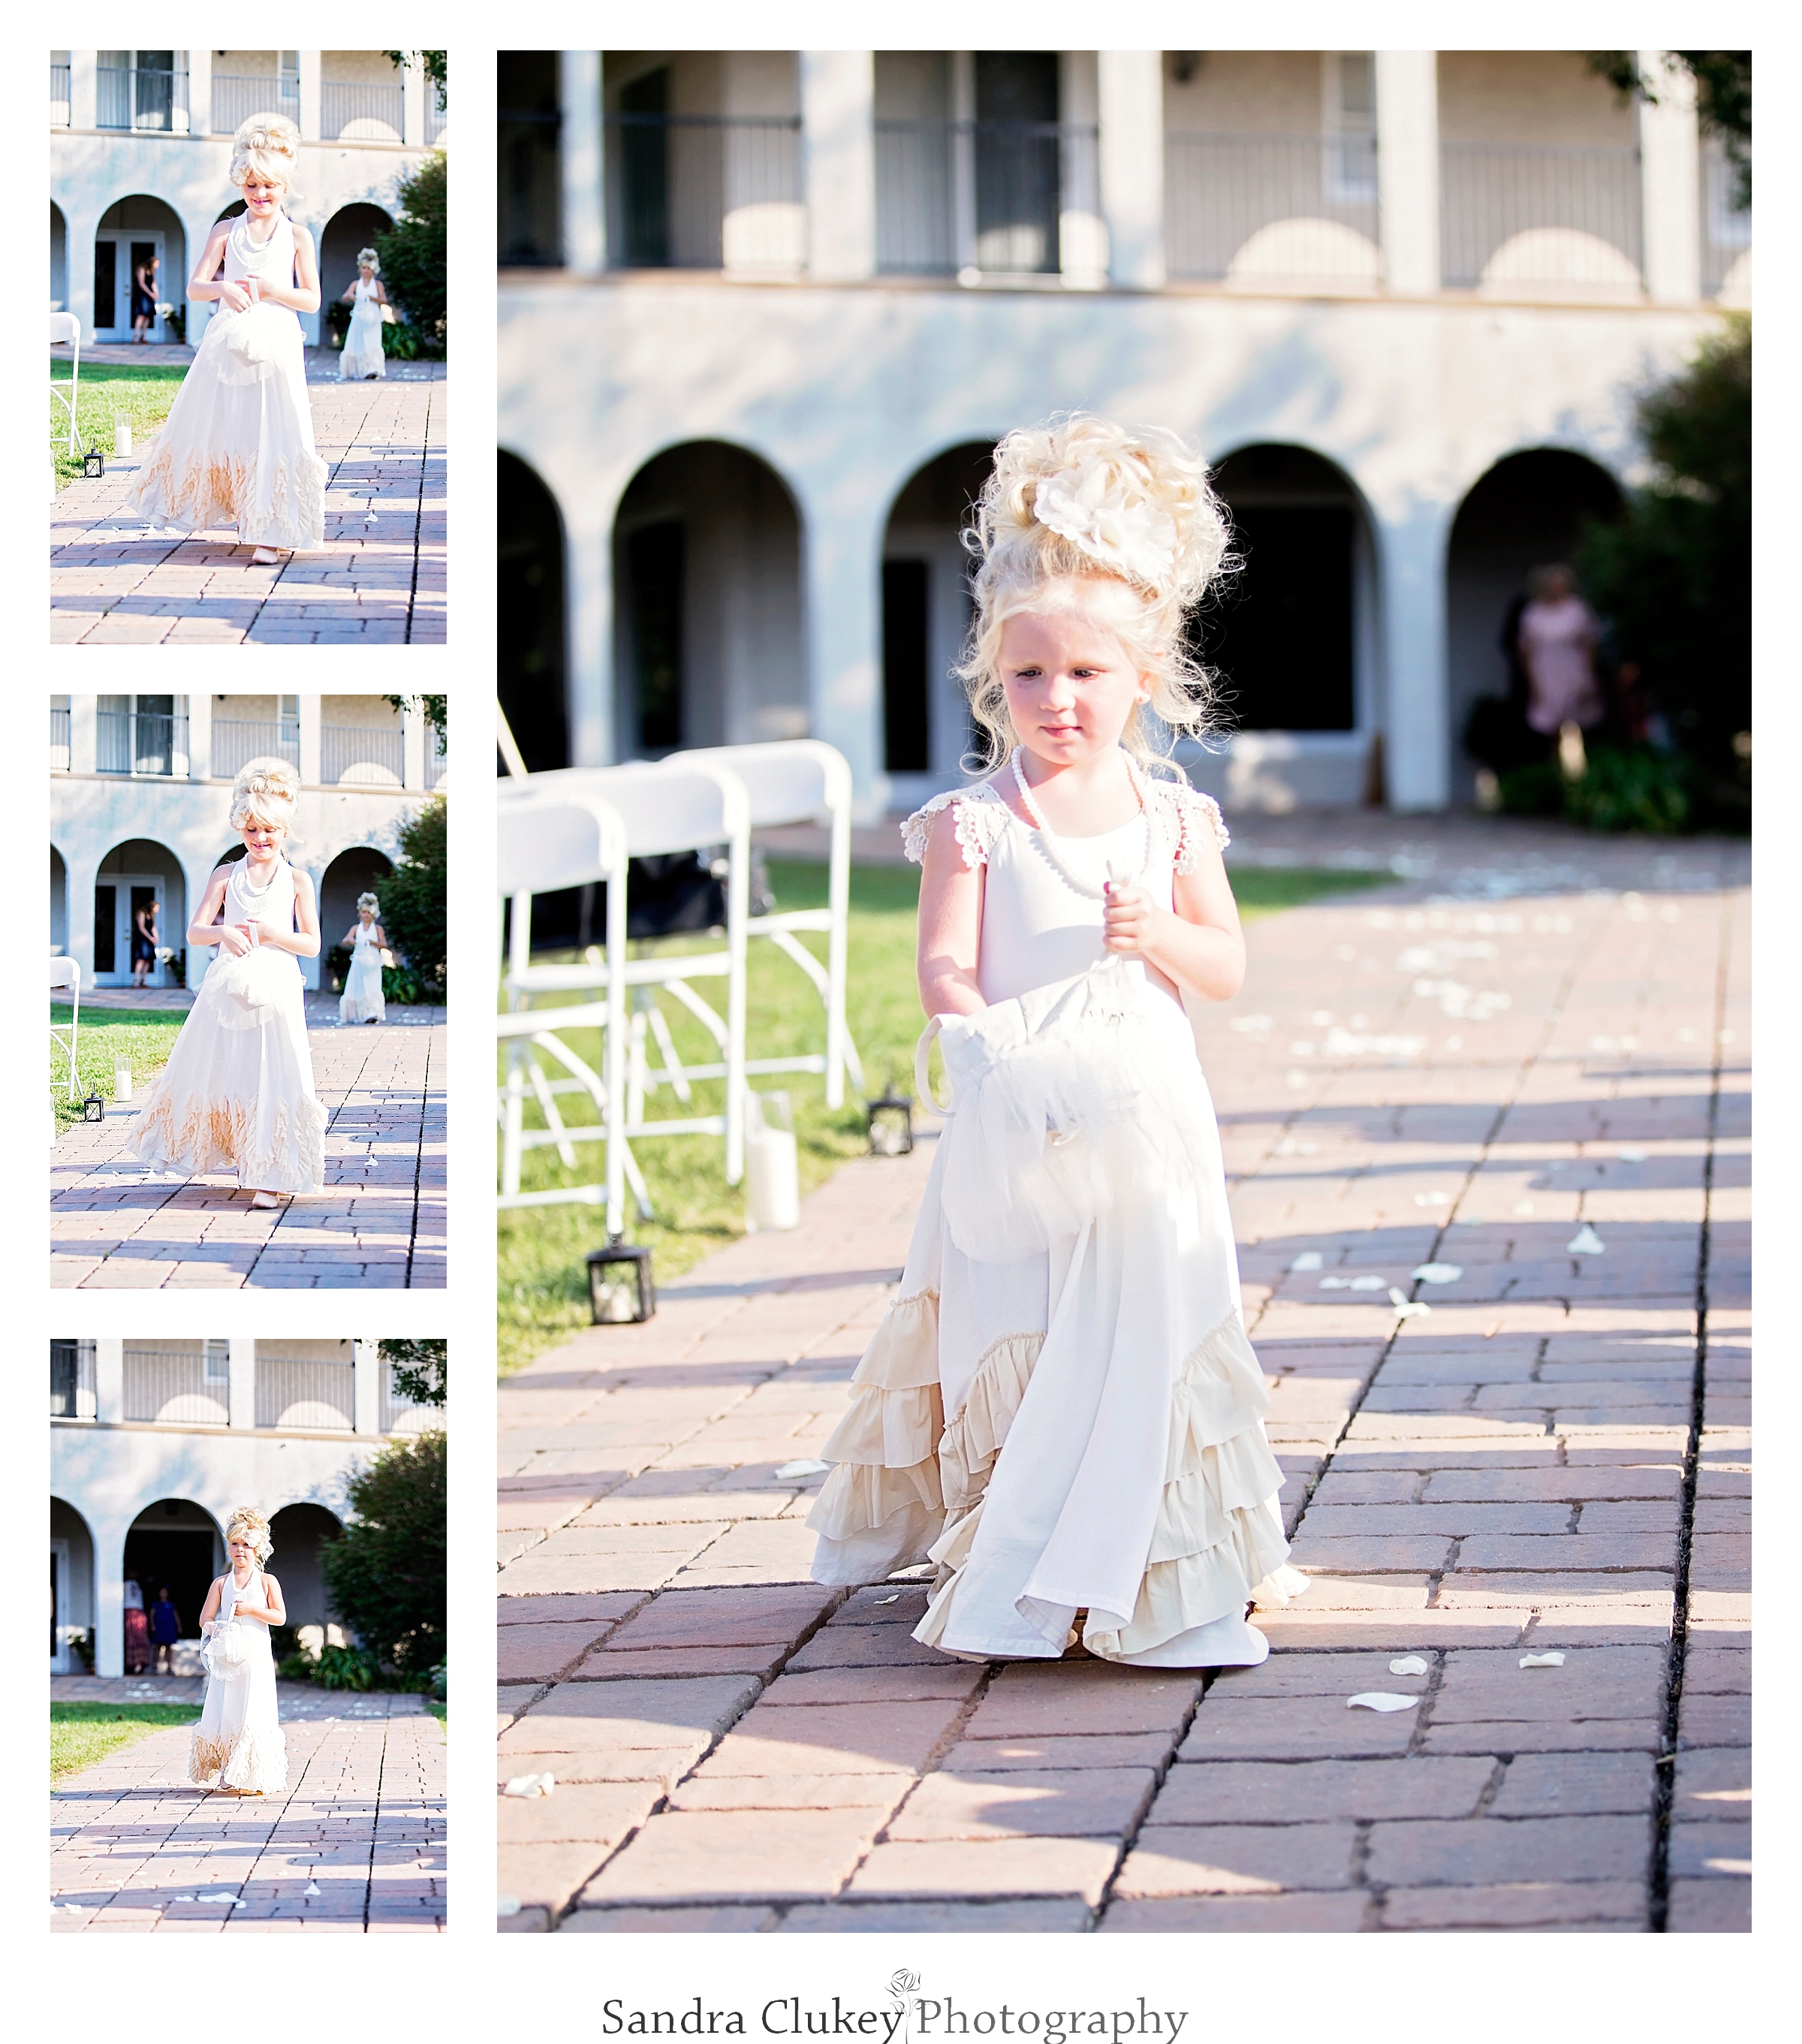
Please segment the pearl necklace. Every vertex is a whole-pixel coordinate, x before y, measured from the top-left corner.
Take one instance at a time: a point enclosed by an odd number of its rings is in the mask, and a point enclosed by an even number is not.
[[[1105,900],[1108,889],[1091,886],[1072,873],[1058,850],[1058,842],[1034,798],[1020,764],[1024,747],[1016,747],[1012,756],[1012,772],[1023,803],[1039,834],[1046,856],[1063,881],[1075,892],[1089,899]],[[1129,778],[1139,805],[1145,829],[1145,853],[1139,871],[1127,885],[1143,885],[1151,864],[1154,846],[1153,830],[1145,793],[1130,757],[1123,754]],[[1110,863],[1110,883],[1122,884]]]

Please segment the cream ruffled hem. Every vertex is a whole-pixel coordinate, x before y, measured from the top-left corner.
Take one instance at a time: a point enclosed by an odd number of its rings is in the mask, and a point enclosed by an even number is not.
[[[325,463],[316,455],[300,454],[290,461],[271,459],[267,515],[255,513],[259,462],[252,458],[183,453],[171,445],[153,448],[129,504],[155,523],[164,523],[188,532],[236,525],[240,543],[297,551],[316,550],[324,546]]]
[[[279,1731],[273,1738],[242,1732],[234,1739],[203,1738],[198,1731],[190,1738],[190,1781],[202,1788],[233,1788],[246,1792],[279,1792],[286,1786],[287,1764],[285,1742]]]
[[[272,1118],[272,1150],[267,1155],[252,1155],[249,1146],[259,1113],[258,1103],[232,1100],[213,1100],[186,1105],[178,1126],[175,1102],[159,1081],[148,1101],[134,1144],[136,1156],[148,1169],[193,1178],[227,1170],[236,1170],[243,1186],[294,1194],[323,1190],[326,1112],[315,1097],[277,1107]]]

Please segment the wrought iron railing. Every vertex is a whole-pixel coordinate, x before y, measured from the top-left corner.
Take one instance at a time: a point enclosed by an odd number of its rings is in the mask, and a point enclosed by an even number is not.
[[[326,726],[321,728],[321,782],[324,786],[347,785],[398,788],[404,783],[404,736],[401,728]]]
[[[886,274],[947,275],[968,270],[993,274],[1055,273],[1065,261],[1062,220],[1075,196],[1095,188],[1097,129],[1069,123],[1008,120],[960,121],[878,120],[875,127],[878,269]]]
[[[92,1341],[52,1340],[50,1344],[50,1416],[64,1419],[94,1420],[97,1416],[97,1387],[94,1347]]]
[[[805,261],[805,224],[801,198],[800,121],[797,117],[615,113],[605,116],[609,258],[613,267],[800,269]]]
[[[397,1392],[394,1381],[394,1364],[383,1363],[380,1404],[380,1431],[384,1434],[416,1434],[444,1425],[443,1408],[415,1405]]]
[[[214,720],[211,722],[211,778],[229,779],[254,758],[280,756],[298,772],[300,760],[298,725],[297,720]]]
[[[1542,145],[1450,141],[1442,144],[1440,200],[1443,281],[1450,287],[1599,289],[1609,291],[1638,289],[1642,276],[1641,182],[1638,151],[1631,148],[1558,148]]]
[[[50,712],[50,748],[52,771],[68,772],[71,768],[71,713],[69,709],[52,707]]]
[[[401,84],[321,82],[321,129],[322,140],[356,140],[400,143],[404,132],[404,89]]]
[[[1719,297],[1739,264],[1749,261],[1752,236],[1752,217],[1750,205],[1740,206],[1740,172],[1717,142],[1705,145],[1702,158],[1702,285],[1705,296]],[[1739,279],[1735,279],[1735,296],[1742,296]]]
[[[50,125],[71,125],[71,68],[70,65],[52,63],[50,66]]]
[[[101,774],[181,778],[188,772],[188,720],[185,712],[174,713],[138,710],[121,712],[102,710],[96,713],[96,769]]]
[[[435,790],[444,784],[448,772],[448,757],[444,735],[428,729],[425,770],[428,790]]]
[[[256,1359],[256,1424],[259,1427],[317,1431],[352,1431],[355,1426],[355,1371],[352,1362],[266,1354],[259,1343]]]
[[[428,79],[425,84],[425,140],[428,146],[434,145],[448,125],[448,114],[446,100]]]
[[[1165,218],[1167,272],[1178,280],[1286,281],[1374,286],[1381,274],[1375,144],[1369,136],[1232,133],[1178,130],[1165,136]]]
[[[298,86],[275,75],[247,77],[214,74],[211,80],[210,129],[214,134],[230,135],[254,113],[280,113],[298,124],[299,103]]]
[[[97,125],[100,129],[158,132],[186,132],[189,124],[188,75],[185,69],[168,70],[100,67],[97,68]]]
[[[125,1420],[173,1424],[226,1425],[229,1420],[229,1370],[224,1343],[148,1343],[125,1346],[123,1358],[123,1405]]]

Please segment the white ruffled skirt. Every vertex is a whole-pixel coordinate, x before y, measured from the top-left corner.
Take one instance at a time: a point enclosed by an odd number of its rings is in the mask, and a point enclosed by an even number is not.
[[[346,1024],[386,1021],[386,1013],[380,951],[374,947],[360,945],[355,947],[340,1003],[340,1021]]]
[[[260,304],[234,313],[221,305],[215,310],[165,422],[156,433],[127,506],[152,523],[190,532],[235,524],[243,544],[303,551],[324,546],[325,463],[316,454],[298,316],[285,307]]]
[[[308,1194],[323,1190],[325,1110],[316,1097],[299,970],[291,954],[259,946],[240,959],[220,955],[207,972],[166,1067],[152,1085],[135,1141],[136,1158],[151,1170],[190,1178],[234,1170],[243,1188]]]
[[[203,1652],[209,1673],[202,1716],[190,1735],[190,1780],[198,1787],[266,1793],[279,1792],[287,1785],[287,1757],[277,1709],[272,1650],[267,1627],[255,1620],[234,1618],[219,1624]]]
[[[940,1039],[955,1102],[931,1172],[900,1290],[854,1376],[851,1406],[824,1451],[835,1463],[809,1520],[820,1536],[813,1573],[823,1583],[867,1583],[923,1561],[937,1564],[933,1593],[916,1637],[953,1654],[1049,1659],[1080,1636],[1091,1654],[1132,1665],[1178,1667],[1254,1665],[1268,1644],[1244,1619],[1247,1604],[1286,1603],[1308,1581],[1289,1566],[1277,1495],[1283,1479],[1262,1431],[1269,1393],[1243,1326],[1216,1124],[1185,1016],[1134,963],[1113,959],[1082,976],[946,1024]]]
[[[378,302],[359,299],[353,309],[340,361],[340,380],[385,379],[385,361],[382,343],[382,321]]]

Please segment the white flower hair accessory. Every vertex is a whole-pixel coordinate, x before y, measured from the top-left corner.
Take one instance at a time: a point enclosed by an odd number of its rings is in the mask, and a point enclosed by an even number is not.
[[[236,1539],[241,1539],[250,1547],[259,1564],[267,1560],[273,1550],[267,1521],[255,1508],[246,1507],[236,1509],[228,1523],[226,1535],[228,1544]]]
[[[1166,509],[1132,487],[1120,464],[1104,458],[1089,458],[1074,467],[1044,476],[1037,485],[1032,509],[1039,522],[1074,543],[1103,567],[1158,593],[1170,588],[1173,578],[1178,543],[1177,524]]]

